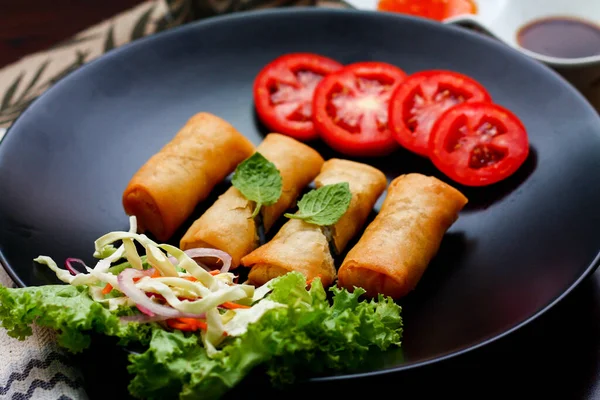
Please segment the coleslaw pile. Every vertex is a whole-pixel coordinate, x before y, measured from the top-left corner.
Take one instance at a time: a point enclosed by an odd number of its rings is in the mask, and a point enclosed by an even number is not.
[[[136,307],[142,314],[120,317],[121,321],[143,323],[169,321],[168,326],[185,331],[201,330],[201,337],[208,354],[212,355],[226,336],[239,336],[245,332],[249,323],[256,322],[267,310],[287,306],[266,299],[252,306],[269,292],[269,284],[257,290],[251,285],[234,283],[236,276],[230,272],[231,256],[220,250],[205,248],[192,249],[183,251],[171,245],[156,243],[143,234],[138,235],[136,217],[131,215],[129,232],[116,231],[106,234],[95,241],[95,257],[101,258],[93,268],[88,267],[82,260],[71,258],[66,261],[67,270],[59,268],[52,258],[40,255],[34,261],[48,266],[60,280],[74,286],[88,285],[93,300],[99,303],[106,303],[111,311],[123,306]],[[217,257],[223,264],[220,270],[211,270],[193,258]],[[127,268],[111,270],[111,264],[123,258],[127,260]],[[146,250],[146,256],[141,258],[135,244],[136,240]],[[74,262],[84,266],[86,273],[79,272],[73,266]],[[117,249],[112,245],[118,241],[123,242]]]

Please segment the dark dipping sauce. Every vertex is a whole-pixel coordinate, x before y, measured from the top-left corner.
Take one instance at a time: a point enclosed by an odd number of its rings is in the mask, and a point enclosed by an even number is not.
[[[522,47],[526,49],[542,55],[561,58],[579,58],[600,55],[600,26],[580,19],[568,17],[552,17],[535,20],[526,25],[520,29],[517,35],[518,42]]]

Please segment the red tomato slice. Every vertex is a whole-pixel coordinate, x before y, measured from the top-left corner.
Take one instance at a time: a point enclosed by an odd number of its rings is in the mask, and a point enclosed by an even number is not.
[[[254,84],[254,100],[257,113],[260,119],[270,130],[293,137],[299,140],[310,140],[318,137],[312,120],[313,118],[312,101],[315,88],[324,76],[342,68],[343,65],[329,58],[311,53],[291,53],[277,58],[265,66],[256,77]]]
[[[448,18],[464,14],[476,14],[477,8],[473,0],[384,0],[378,0],[377,8],[382,11],[396,12],[406,14],[442,21]]]
[[[498,105],[487,102],[478,103],[464,103],[447,110],[438,120],[433,127],[430,142],[430,159],[436,167],[454,181],[469,186],[483,186],[498,182],[512,175],[525,161],[529,153],[529,145],[526,130],[521,121],[510,111]]]
[[[314,113],[314,123],[322,139],[333,149],[350,156],[371,156],[384,155],[389,153],[398,147],[388,126],[388,106],[392,93],[406,75],[402,70],[390,64],[379,62],[361,62],[348,65],[342,69],[329,75],[322,80],[316,88],[313,103]]]
[[[390,102],[390,127],[400,145],[413,152],[423,156],[428,156],[428,145],[431,128],[439,116],[449,108],[464,102],[472,102],[491,101],[491,97],[483,86],[470,77],[451,71],[431,70],[416,73],[408,77],[398,88],[394,93]]]

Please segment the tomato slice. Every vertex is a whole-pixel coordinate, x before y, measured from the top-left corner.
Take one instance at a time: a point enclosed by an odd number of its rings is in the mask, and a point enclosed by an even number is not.
[[[476,4],[471,0],[384,0],[380,0],[377,5],[378,10],[402,13],[440,21],[452,17],[465,14],[475,14],[477,10]]]
[[[529,144],[526,130],[522,122],[510,111],[498,105],[487,102],[478,103],[464,103],[447,110],[438,120],[433,127],[430,142],[430,159],[436,167],[451,179],[466,186],[483,186],[498,182],[508,177],[518,170],[525,161],[529,153]]]
[[[388,109],[391,94],[404,79],[406,75],[402,70],[390,64],[379,62],[360,62],[348,65],[342,69],[329,75],[322,80],[316,88],[313,102],[314,114],[314,123],[322,139],[332,148],[344,154],[352,156],[375,156],[388,154],[398,147],[388,126]]]
[[[299,140],[310,140],[318,137],[312,120],[313,118],[312,101],[315,88],[324,76],[342,68],[343,65],[334,60],[317,54],[307,53],[290,53],[274,59],[261,70],[255,79],[253,92],[256,111],[260,119],[270,130],[293,137]]]
[[[491,101],[491,97],[483,86],[468,76],[453,71],[437,70],[430,70],[416,73],[408,77],[395,91],[390,102],[390,127],[400,145],[413,152],[426,157],[428,156],[428,145],[431,128],[439,116],[449,108],[464,102],[472,102]]]

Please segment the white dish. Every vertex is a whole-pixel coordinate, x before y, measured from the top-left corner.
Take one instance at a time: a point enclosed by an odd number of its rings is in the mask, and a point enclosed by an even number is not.
[[[475,0],[477,7],[477,15],[467,14],[447,19],[442,23],[461,25],[468,25],[478,28],[524,54],[553,68],[563,75],[568,81],[581,91],[588,100],[600,113],[600,54],[587,57],[575,58],[566,58],[552,57],[534,52],[522,47],[518,42],[518,36],[520,29],[532,22],[541,19],[555,17],[565,17],[579,19],[589,23],[600,25],[600,0]],[[377,10],[378,0],[343,0],[349,5],[358,9],[373,11]]]
[[[475,2],[478,10],[476,15],[467,14],[447,19],[443,23],[456,24],[470,23],[477,26],[508,45],[521,51],[533,58],[553,66],[580,65],[594,63],[600,63],[600,55],[570,59],[546,56],[528,50],[519,45],[517,38],[520,29],[529,23],[539,19],[551,17],[569,17],[581,19],[591,23],[600,24],[600,0],[480,0]],[[369,10],[377,10],[378,0],[345,0],[349,5],[358,9]]]
[[[553,57],[536,53],[524,48],[519,44],[517,39],[520,29],[529,23],[540,19],[552,17],[565,17],[576,18],[594,24],[600,23],[600,0],[545,0],[541,2],[537,0],[481,0],[477,2],[478,10],[477,15],[464,15],[451,18],[443,22],[452,24],[468,22],[478,26],[505,43],[529,56],[554,67],[593,65],[600,64],[600,54],[581,58],[565,58]]]

